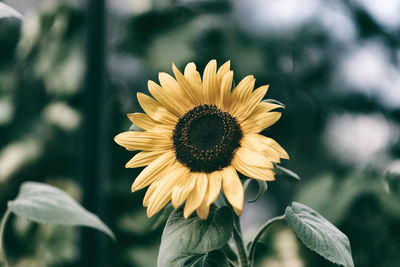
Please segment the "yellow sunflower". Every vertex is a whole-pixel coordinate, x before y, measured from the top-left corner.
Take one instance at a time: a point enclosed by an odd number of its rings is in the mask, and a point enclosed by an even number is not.
[[[146,166],[132,184],[132,192],[148,187],[143,202],[149,217],[160,211],[170,200],[175,209],[185,202],[184,215],[185,219],[195,211],[201,219],[207,219],[210,206],[217,198],[222,188],[223,192],[237,215],[241,215],[244,197],[244,190],[237,171],[250,178],[268,181],[274,180],[274,162],[279,163],[281,158],[290,158],[285,150],[275,141],[259,133],[279,120],[281,113],[271,111],[282,106],[277,104],[261,102],[268,89],[268,85],[262,86],[253,91],[255,80],[253,76],[246,76],[232,91],[233,73],[230,69],[230,60],[217,69],[216,60],[211,60],[205,68],[202,79],[194,63],[187,64],[183,74],[172,64],[173,71],[175,78],[166,73],[159,73],[160,86],[152,81],[148,81],[148,88],[153,98],[141,93],[137,94],[138,101],[145,113],[128,114],[129,121],[145,131],[128,131],[115,136],[115,142],[131,151],[141,150],[126,165],[127,169]]]

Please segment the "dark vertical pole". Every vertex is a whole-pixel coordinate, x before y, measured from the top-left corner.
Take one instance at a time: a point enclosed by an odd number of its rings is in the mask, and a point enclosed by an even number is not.
[[[106,32],[105,23],[105,0],[87,0],[86,13],[86,73],[84,87],[83,109],[84,113],[83,130],[83,147],[82,174],[83,205],[89,210],[104,219],[105,209],[105,192],[104,188],[107,176],[104,171],[104,157],[106,156],[105,145],[107,141],[103,139],[104,133],[102,118],[104,118],[103,114],[104,98],[105,56],[105,36]],[[106,266],[106,238],[100,233],[91,229],[83,228],[82,232],[81,247],[81,259],[80,266],[92,266],[97,267]]]

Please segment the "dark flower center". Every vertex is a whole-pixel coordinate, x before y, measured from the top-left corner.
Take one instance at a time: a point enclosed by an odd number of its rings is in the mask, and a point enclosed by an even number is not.
[[[173,135],[173,141],[177,160],[186,166],[193,172],[201,172],[210,173],[221,169],[230,165],[235,151],[240,145],[240,141],[242,137],[242,132],[240,127],[235,118],[228,113],[222,111],[215,105],[200,105],[187,112],[177,123]]]

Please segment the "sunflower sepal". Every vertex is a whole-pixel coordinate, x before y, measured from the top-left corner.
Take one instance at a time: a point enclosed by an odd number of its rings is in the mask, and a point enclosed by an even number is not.
[[[301,181],[301,179],[299,175],[293,171],[289,169],[283,167],[277,164],[274,164],[275,170],[276,175],[286,179],[287,180],[291,182],[297,182]]]
[[[134,124],[132,124],[129,128],[128,130],[131,131],[145,131]]]
[[[162,212],[160,212],[158,216],[154,218],[152,223],[150,227],[151,230],[155,230],[159,228],[165,224],[173,210],[174,210],[174,208],[171,203],[169,203],[163,208]]]
[[[199,266],[190,264],[202,259],[211,262],[217,260],[220,262],[228,262],[225,253],[221,250],[232,236],[234,221],[233,214],[231,208],[226,206],[217,208],[212,204],[208,218],[201,221],[195,212],[186,219],[183,217],[183,207],[174,210],[169,217],[165,226],[162,236],[160,250],[158,256],[158,266]],[[228,266],[226,265],[214,265],[217,266]]]
[[[286,105],[279,101],[274,99],[265,99],[260,102],[262,103],[266,103],[273,104],[279,106],[280,106],[280,108],[286,109]]]
[[[141,128],[134,123],[133,124],[133,119],[132,119],[135,114],[134,113],[130,113],[128,114],[127,115],[128,119],[130,120],[132,124],[131,125],[128,130],[129,131],[143,131],[145,130]]]
[[[248,203],[251,203],[256,201],[261,198],[268,189],[268,186],[266,181],[259,180],[255,179],[247,179],[244,183],[243,185],[245,193],[245,198]],[[255,190],[257,193],[254,194]]]

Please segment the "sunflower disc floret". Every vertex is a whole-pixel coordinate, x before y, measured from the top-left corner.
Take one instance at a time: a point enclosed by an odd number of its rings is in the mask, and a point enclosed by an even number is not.
[[[216,105],[205,105],[197,106],[186,113],[177,123],[173,135],[173,141],[177,160],[187,167],[193,172],[199,172],[212,173],[230,165],[232,159],[235,151],[240,145],[240,141],[242,137],[242,132],[238,123],[229,113],[221,111]]]

